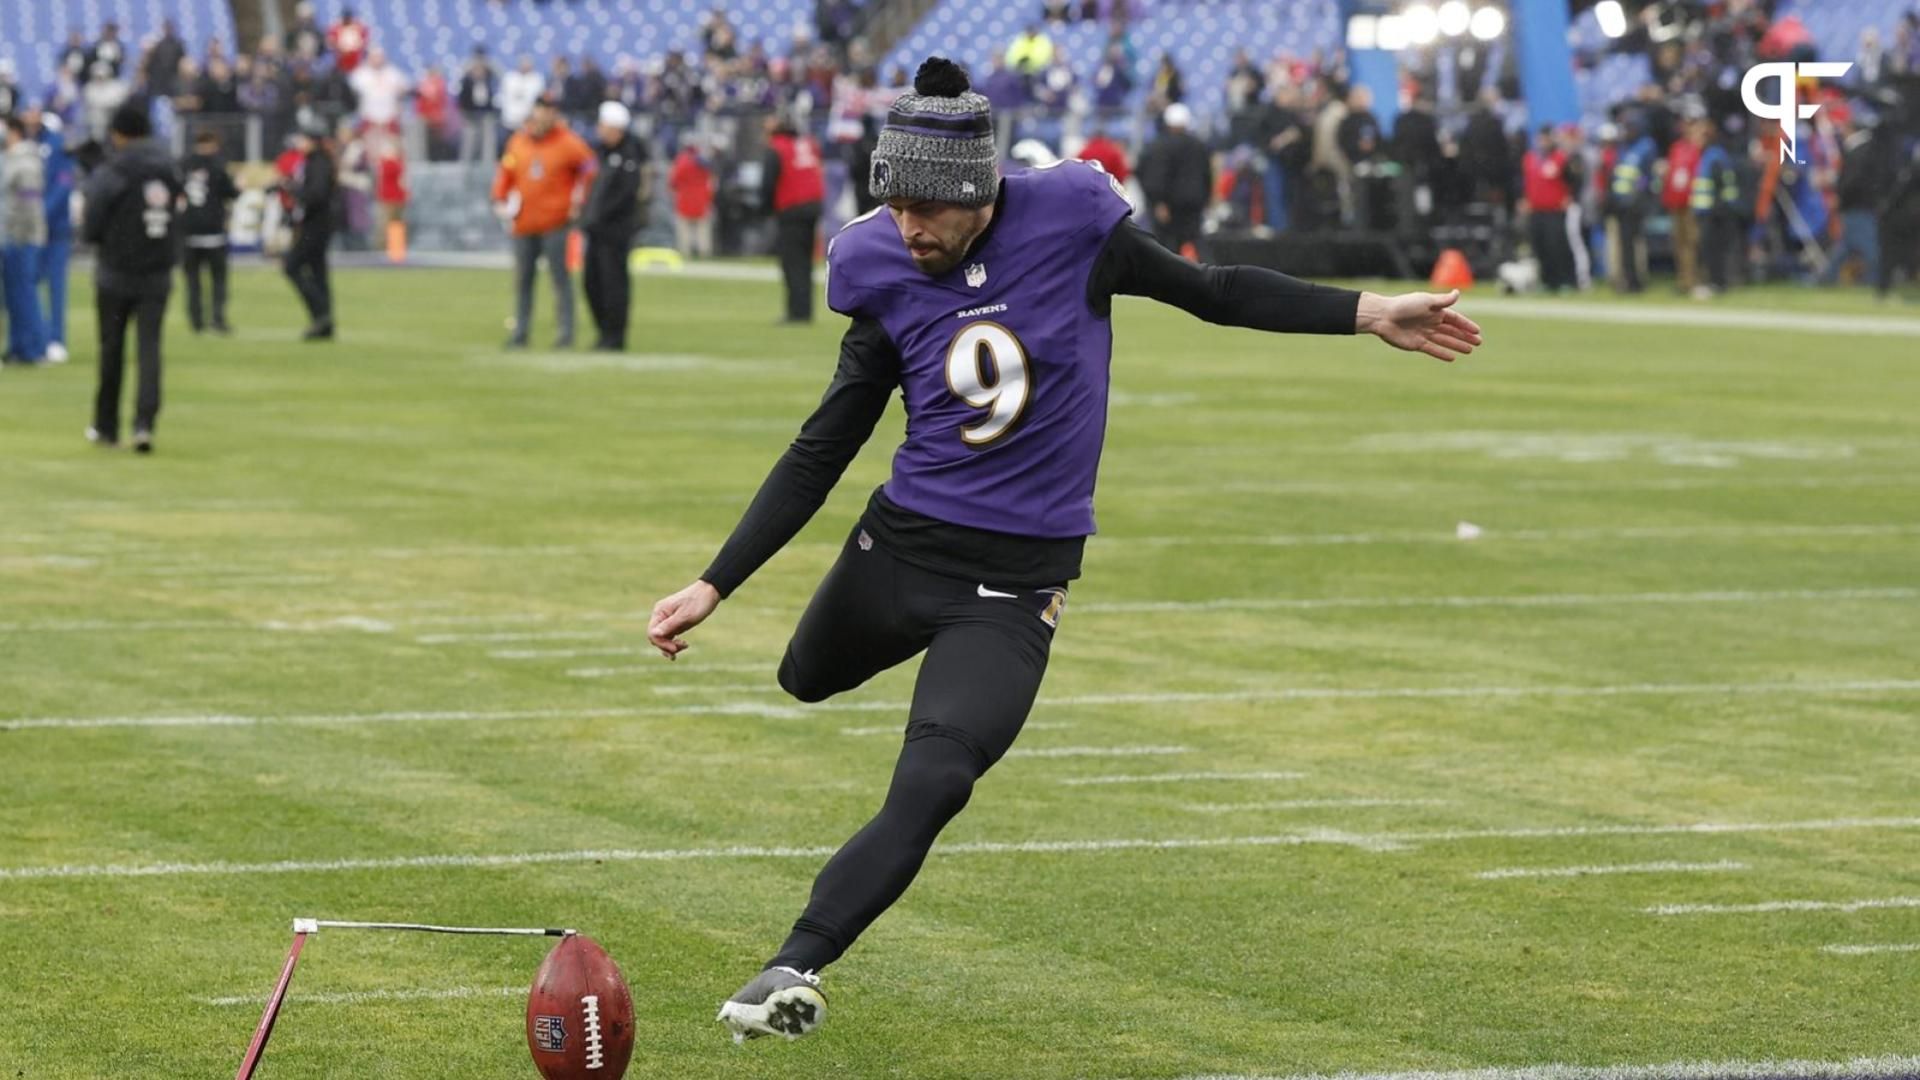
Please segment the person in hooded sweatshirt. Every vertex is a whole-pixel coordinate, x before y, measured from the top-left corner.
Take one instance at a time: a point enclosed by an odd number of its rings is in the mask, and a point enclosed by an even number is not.
[[[118,446],[126,332],[130,323],[136,327],[138,383],[132,429],[133,448],[139,453],[151,453],[161,400],[161,336],[179,244],[177,208],[184,191],[174,160],[152,136],[151,120],[143,108],[127,104],[114,113],[108,130],[113,154],[85,181],[82,238],[96,248],[95,287],[99,331],[99,381],[93,422],[87,438],[102,447]]]

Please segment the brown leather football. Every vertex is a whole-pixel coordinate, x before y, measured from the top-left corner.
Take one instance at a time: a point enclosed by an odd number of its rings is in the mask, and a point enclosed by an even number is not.
[[[553,948],[536,973],[527,1008],[527,1039],[534,1062],[545,1080],[617,1080],[625,1074],[633,1049],[635,1033],[631,993],[614,960],[596,943],[586,936],[570,935]]]

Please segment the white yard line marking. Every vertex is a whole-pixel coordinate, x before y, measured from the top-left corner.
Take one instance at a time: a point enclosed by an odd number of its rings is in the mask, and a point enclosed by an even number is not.
[[[1398,851],[1415,842],[1493,837],[1551,837],[1601,835],[1920,828],[1920,817],[1745,823],[1596,827],[1589,829],[1518,829],[1449,833],[1356,833],[1331,829],[1312,829],[1283,834],[1205,838],[1114,838],[969,842],[935,845],[933,855],[1082,853],[1139,850],[1169,850],[1337,845],[1373,851]],[[248,863],[220,861],[0,867],[0,881],[88,878],[131,878],[197,875],[243,875],[421,868],[486,868],[578,862],[643,862],[759,858],[818,858],[838,850],[829,846],[781,847],[737,845],[724,847],[643,850],[614,849],[482,854],[443,854]],[[1920,897],[1908,905],[1857,901],[1878,906],[1920,906]]]
[[[1349,597],[1231,597],[1189,601],[1080,601],[1073,609],[1082,614],[1104,614],[1231,610],[1279,610],[1613,606],[1920,599],[1920,586],[1870,586],[1823,589],[1757,590],[1716,590],[1675,592]],[[305,620],[113,620],[85,619],[0,622],[0,633],[127,632],[190,630],[225,631],[273,630],[392,629],[397,623],[413,627],[641,620],[647,613],[621,612],[458,614],[396,616],[374,619],[349,612],[332,617]],[[470,641],[589,640],[610,635],[612,630],[435,634],[421,639],[424,644],[449,644]],[[642,655],[652,652],[647,646],[610,646],[602,648],[498,650],[488,654],[497,659],[528,659]],[[582,678],[616,677],[653,671],[652,665],[576,669],[568,674]],[[409,605],[368,604],[361,609],[386,613]],[[258,583],[232,579],[233,584]],[[731,670],[758,670],[742,666]]]
[[[1011,758],[1125,757],[1144,756],[1169,756],[1194,752],[1190,747],[1175,745],[1121,745],[1117,746],[1076,746],[1037,748],[1012,748],[1005,756]]]
[[[1476,543],[1770,538],[1871,537],[1920,535],[1920,523],[1848,523],[1844,524],[1697,525],[1570,528],[1509,528],[1484,524]],[[351,549],[329,548],[288,549],[276,554],[308,560],[499,558],[532,560],[586,556],[611,557],[685,552],[710,553],[710,547],[690,541],[585,545],[452,545],[399,548]],[[1461,544],[1453,528],[1391,531],[1360,533],[1228,534],[1102,537],[1095,542],[1104,551],[1137,546],[1156,548],[1188,546],[1258,546],[1279,547],[1332,545]],[[0,567],[11,563],[83,567],[97,566],[100,558],[56,556],[0,556]],[[838,543],[808,542],[788,545],[788,550],[828,551],[838,549]]]
[[[1084,601],[1074,608],[1078,614],[1240,610],[1312,610],[1331,609],[1535,607],[1762,603],[1782,601],[1819,601],[1905,599],[1920,599],[1920,587],[1885,587],[1779,590],[1727,590],[1686,592],[1604,593],[1375,597],[1277,598],[1243,597],[1193,601]]]
[[[264,716],[220,714],[167,716],[70,718],[42,718],[0,721],[0,730],[73,729],[139,727],[173,728],[180,727],[246,727],[285,724],[315,724],[319,725],[410,722],[523,720],[578,718],[618,718],[670,714],[684,709],[615,707],[609,708],[563,709],[403,711],[353,714]]]
[[[519,660],[555,659],[573,659],[587,657],[644,655],[655,651],[649,646],[607,646],[600,647],[549,649],[508,649],[489,651],[488,656],[496,659]],[[671,666],[664,662],[654,666],[658,670],[667,671],[677,667],[687,667],[692,665],[678,664]],[[706,665],[707,670],[721,670],[716,666]]]
[[[1823,946],[1821,951],[1829,954],[1851,956],[1896,953],[1905,953],[1920,952],[1920,943],[1900,943],[1896,944],[1835,944]]]
[[[765,682],[720,684],[708,683],[654,685],[648,688],[655,694],[665,696],[734,693],[768,693],[778,691],[778,685],[769,677]],[[757,667],[752,670],[771,675],[770,671],[764,667]]]
[[[1904,909],[1920,908],[1920,896],[1898,896],[1886,898],[1836,901],[1792,900],[1742,904],[1684,904],[1651,906],[1643,909],[1645,913],[1661,916],[1728,914],[1762,914],[1788,912],[1823,912],[1856,913],[1863,910]]]
[[[1528,878],[1565,878],[1625,874],[1646,874],[1741,871],[1750,869],[1749,864],[1724,860],[1715,862],[1689,862],[1663,861],[1629,864],[1592,865],[1547,868],[1539,867],[1504,868],[1474,873],[1473,877],[1484,880],[1498,880]]]
[[[269,575],[221,577],[179,582],[184,586],[203,591],[223,591],[259,587],[307,586],[339,583],[335,576],[316,574],[299,575]]]
[[[1920,320],[1905,317],[1796,312],[1747,308],[1712,308],[1606,302],[1587,303],[1524,297],[1476,297],[1470,302],[1473,312],[1504,318],[1547,320],[1560,323],[1635,324],[1699,328],[1790,331],[1821,334],[1913,336],[1920,335]]]
[[[1596,480],[1578,481],[1523,481],[1512,485],[1512,490],[1534,492],[1671,491],[1771,488],[1820,490],[1871,487],[1906,487],[1920,485],[1920,475],[1894,475],[1813,477],[1732,477],[1724,476],[1615,481]]]
[[[1623,696],[1778,695],[1845,693],[1920,693],[1920,679],[1787,682],[1646,684],[1579,686],[1472,686],[1450,687],[1297,688],[1234,691],[1083,695],[1043,699],[1040,708],[1098,707],[1182,703],[1412,699],[1606,698]],[[31,718],[0,720],[0,730],[131,727],[255,726],[281,723],[330,724],[431,721],[478,721],[562,718],[725,715],[759,715],[776,718],[840,712],[903,712],[911,706],[906,701],[861,701],[844,704],[805,705],[776,702],[752,702],[674,707],[499,710],[410,711],[282,716],[209,715]]]
[[[1794,538],[1904,536],[1920,534],[1920,523],[1864,523],[1824,525],[1787,525],[1665,526],[1547,529],[1506,529],[1484,526],[1473,543],[1504,542],[1568,542],[1602,540],[1641,540],[1723,538]],[[1261,546],[1284,547],[1294,546],[1462,543],[1453,529],[1442,530],[1341,534],[1314,534],[1131,536],[1098,540],[1101,547]]]
[[[615,849],[476,855],[437,855],[250,863],[217,862],[90,865],[0,868],[0,881],[50,879],[167,877],[193,875],[242,875],[422,868],[488,868],[590,862],[640,862],[766,858],[821,858],[838,850],[828,846],[788,847],[733,846],[721,848],[637,850]],[[1112,839],[937,844],[933,855],[1070,853],[1232,847],[1291,846],[1327,841],[1309,834],[1209,839]]]
[[[1543,1064],[1455,1070],[1420,1070],[1396,1072],[1346,1072],[1335,1074],[1195,1074],[1179,1080],[1909,1080],[1920,1073],[1920,1056],[1894,1056],[1890,1055],[1837,1061],[1776,1060],[1703,1062],[1687,1061],[1647,1065],[1580,1066],[1563,1064]]]
[[[558,631],[502,632],[433,634],[417,637],[416,641],[422,644],[446,644],[558,640],[590,640],[610,636],[611,630],[577,631]]]
[[[859,737],[876,736],[904,736],[905,722],[897,724],[863,727],[842,727],[839,732],[843,736]],[[1076,726],[1071,722],[1059,722],[1037,721],[1024,724],[1021,731],[1065,730]]]
[[[378,990],[305,994],[293,992],[288,995],[285,1004],[302,1006],[339,1004],[354,1005],[379,1002],[481,998],[524,998],[528,993],[527,987],[457,987],[437,989],[421,989]],[[219,997],[199,997],[194,1000],[200,1004],[217,1007],[258,1006],[266,1003],[267,995],[236,995]]]
[[[1205,771],[1150,774],[1108,775],[1088,777],[1060,778],[1056,783],[1073,786],[1121,784],[1220,781],[1290,781],[1304,779],[1308,774],[1294,771],[1265,771],[1231,772]]]
[[[1193,812],[1213,814],[1234,814],[1264,811],[1331,808],[1409,807],[1450,805],[1451,800],[1422,798],[1381,798],[1360,797],[1356,798],[1319,798],[1228,803],[1204,803],[1183,805],[1181,809]]]
[[[1446,842],[1485,839],[1553,839],[1604,836],[1657,835],[1702,835],[1810,831],[1838,831],[1879,828],[1905,829],[1920,828],[1920,817],[1889,817],[1885,818],[1844,818],[1770,822],[1700,822],[1683,824],[1566,826],[1443,830],[1386,834],[1393,840],[1405,843]]]
[[[626,666],[571,668],[565,672],[571,678],[605,678],[665,674],[688,670],[712,672],[773,674],[779,665],[771,658],[762,662],[705,663],[697,661],[669,662],[657,655],[653,663]],[[778,690],[777,684],[771,681],[764,684],[755,684],[756,688],[769,692]],[[655,651],[649,647],[642,647],[632,651],[641,654],[651,654]]]
[[[27,633],[31,634],[111,632],[140,633],[152,631],[204,630],[244,630],[257,629],[253,623],[226,620],[185,619],[169,620],[139,620],[56,619],[39,621],[0,622],[0,633]]]

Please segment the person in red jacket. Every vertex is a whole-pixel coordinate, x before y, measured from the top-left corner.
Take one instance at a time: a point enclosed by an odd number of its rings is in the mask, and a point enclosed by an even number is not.
[[[1572,172],[1570,157],[1559,143],[1550,125],[1541,125],[1535,145],[1524,156],[1522,165],[1524,202],[1527,213],[1529,242],[1540,264],[1542,284],[1552,292],[1577,286],[1577,268],[1568,233],[1568,209],[1578,188],[1578,176]]]
[[[363,59],[370,41],[370,35],[366,24],[358,19],[353,7],[343,7],[338,20],[327,30],[327,48],[333,53],[337,70],[343,75],[350,75]]]
[[[1699,225],[1690,205],[1693,184],[1709,131],[1709,122],[1702,117],[1690,116],[1684,134],[1669,148],[1661,190],[1661,203],[1672,219],[1672,240],[1678,289],[1683,293],[1691,293],[1697,283],[1697,253],[1699,242]]]
[[[811,136],[798,131],[790,118],[780,114],[766,119],[768,149],[764,159],[763,199],[776,221],[776,252],[781,268],[786,296],[785,324],[809,323],[812,319],[813,293],[811,270],[824,193],[824,173],[820,146]]]
[[[375,236],[384,243],[394,222],[404,222],[409,193],[406,186],[405,163],[398,138],[388,133],[383,133],[371,141],[375,186]]]
[[[1110,138],[1103,128],[1096,128],[1092,136],[1075,156],[1080,160],[1096,163],[1117,180],[1125,184],[1131,173],[1124,148]]]
[[[711,257],[713,233],[711,213],[714,196],[714,176],[697,140],[690,138],[684,142],[670,170],[668,181],[674,197],[676,245],[683,257]]]

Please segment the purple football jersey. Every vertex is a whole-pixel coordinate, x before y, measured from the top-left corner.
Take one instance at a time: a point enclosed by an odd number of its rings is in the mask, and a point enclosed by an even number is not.
[[[884,491],[900,507],[950,523],[1030,537],[1078,537],[1094,533],[1093,496],[1106,425],[1112,341],[1110,323],[1088,307],[1088,280],[1112,230],[1130,214],[1130,206],[1108,174],[1084,162],[1066,161],[1003,178],[1003,196],[985,240],[950,273],[933,278],[915,268],[896,225],[884,208],[845,227],[828,246],[827,302],[837,313],[879,320],[901,353],[907,431]]]

